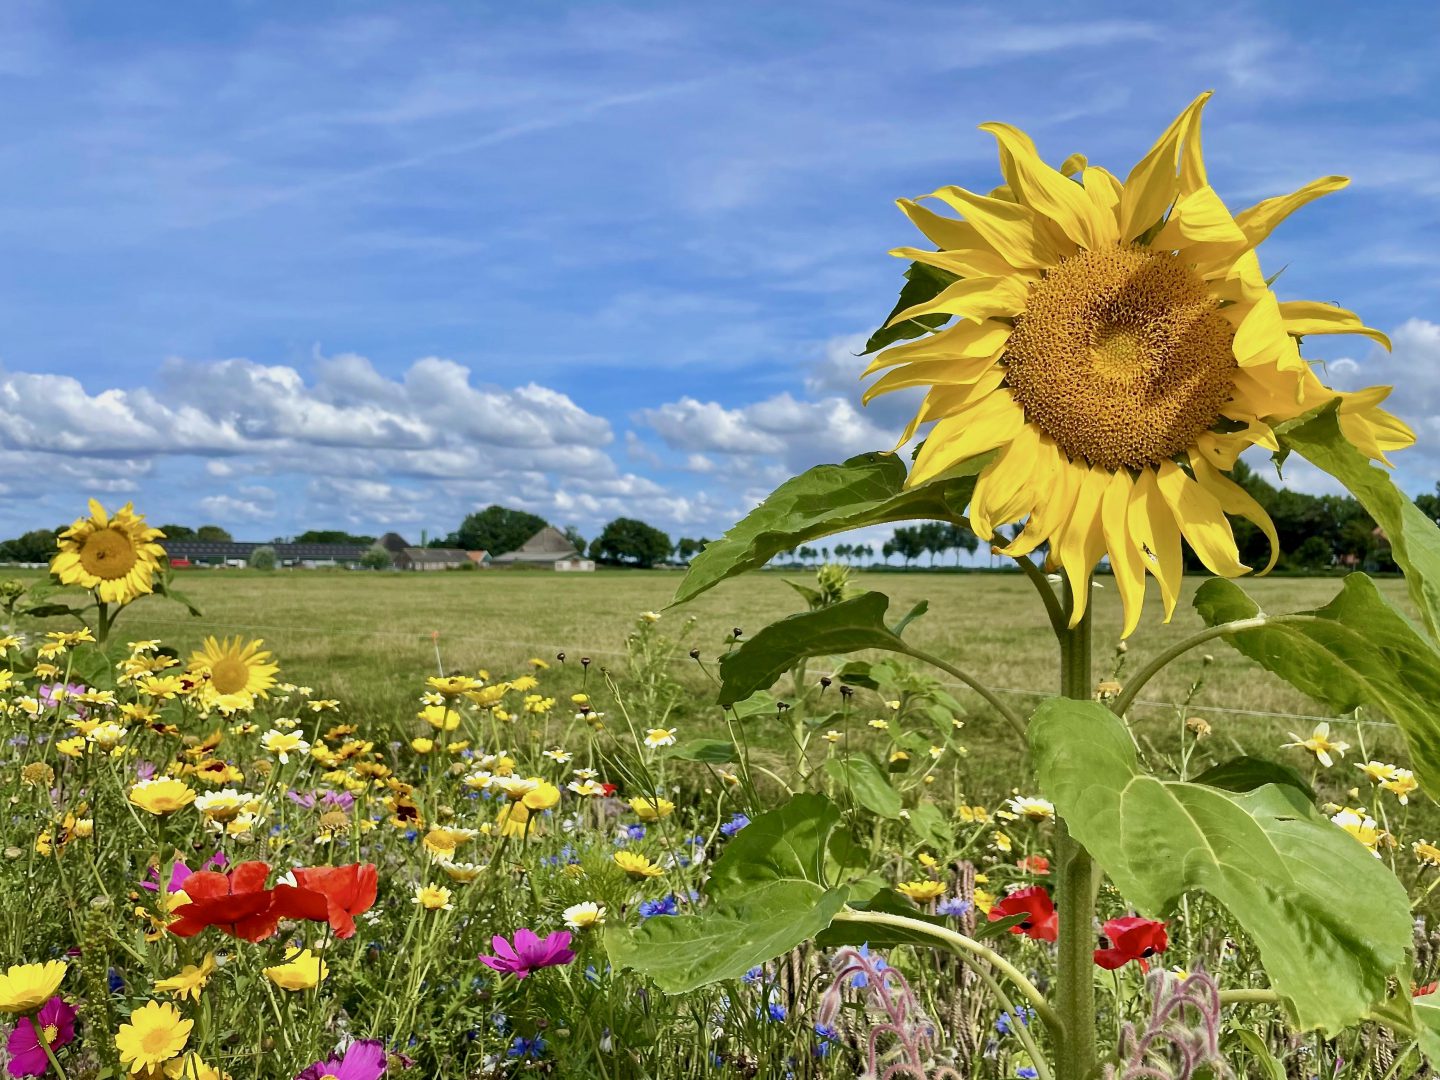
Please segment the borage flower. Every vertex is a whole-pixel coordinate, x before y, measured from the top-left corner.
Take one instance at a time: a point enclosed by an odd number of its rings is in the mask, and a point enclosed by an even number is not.
[[[316,1062],[297,1074],[294,1080],[376,1080],[386,1071],[387,1059],[383,1043],[372,1040],[353,1042],[340,1057]]]
[[[567,965],[575,959],[575,954],[569,947],[571,936],[570,931],[556,931],[542,940],[529,928],[521,928],[514,933],[513,944],[501,935],[495,935],[491,941],[497,955],[479,955],[481,962],[498,972],[512,974],[519,980],[544,967]]]
[[[28,1017],[21,1018],[7,1040],[6,1051],[9,1057],[8,1072],[12,1077],[36,1077],[45,1075],[49,1067],[48,1057],[40,1041],[41,1034],[52,1052],[72,1042],[75,1034],[74,1021],[78,1010],[58,996],[54,996],[42,1006],[34,1020]]]
[[[1012,934],[1023,934],[1033,939],[1054,942],[1058,935],[1058,916],[1049,892],[1042,887],[1034,886],[1015,891],[992,905],[987,917],[993,921],[1024,914],[1029,917],[1009,929]]]
[[[1107,921],[1102,928],[1103,940],[1109,944],[1094,951],[1094,962],[1106,970],[1116,970],[1132,960],[1137,962],[1144,973],[1149,971],[1148,958],[1167,949],[1168,939],[1166,923],[1137,917],[1125,917]]]

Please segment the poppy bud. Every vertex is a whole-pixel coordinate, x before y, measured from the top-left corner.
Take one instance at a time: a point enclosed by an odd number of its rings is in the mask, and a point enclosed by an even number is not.
[[[700,650],[697,648],[693,648],[689,651],[689,655],[692,660],[700,660]]]

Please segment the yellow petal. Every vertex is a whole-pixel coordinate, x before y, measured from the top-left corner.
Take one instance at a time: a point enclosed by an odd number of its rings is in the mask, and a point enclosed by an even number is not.
[[[1245,233],[1252,247],[1258,246],[1273,230],[1277,225],[1294,212],[1315,199],[1342,189],[1349,184],[1348,178],[1333,175],[1316,179],[1293,193],[1267,199],[1235,215],[1236,222]]]
[[[1236,223],[1230,212],[1213,188],[1206,186],[1180,197],[1165,225],[1149,245],[1161,250],[1175,250],[1183,254],[1197,246],[1216,245],[1233,248],[1238,252],[1246,247],[1246,236]],[[1202,261],[1206,254],[1202,248],[1194,261]]]
[[[862,396],[862,404],[868,404],[870,400],[882,394],[905,388],[924,385],[945,386],[973,384],[994,367],[1000,352],[987,357],[971,358],[952,358],[908,364],[894,369],[866,389]]]
[[[91,497],[88,501],[88,508],[98,527],[103,528],[107,527],[108,523],[108,517],[104,507],[96,500]]]
[[[1049,478],[1058,457],[1054,453],[1040,454],[1040,429],[1024,424],[1015,437],[977,479],[969,509],[970,526],[976,535],[989,541],[996,526],[1020,520],[1032,511],[1039,496],[1048,496]]]
[[[998,350],[1002,349],[1013,329],[1007,324],[992,320],[976,323],[967,320],[916,340],[891,347],[881,352],[874,358],[861,377],[868,377],[876,372],[899,364],[942,359],[963,359],[993,356]]]
[[[1077,152],[1066,158],[1059,170],[1062,174],[1068,177],[1083,173],[1088,168],[1088,160],[1085,154]]]
[[[1273,522],[1262,506],[1241,486],[1217,470],[1204,458],[1192,452],[1190,459],[1196,480],[1201,486],[1215,496],[1225,513],[1246,518],[1264,533],[1270,546],[1269,559],[1261,574],[1267,573],[1274,567],[1280,552],[1278,535]]]
[[[1108,234],[1083,188],[1041,160],[1030,138],[1012,126],[1001,123],[986,123],[980,128],[994,135],[1002,150],[1011,156],[1014,176],[1008,178],[1022,201],[1054,221],[1071,241],[1083,248],[1094,251]],[[1108,231],[1112,243],[1115,232],[1113,226]]]
[[[1211,93],[1207,91],[1196,98],[1170,125],[1150,150],[1132,169],[1125,182],[1120,211],[1120,235],[1122,243],[1132,240],[1160,221],[1179,193],[1179,178],[1177,170],[1183,148],[1198,127],[1201,112]]]
[[[1069,625],[1072,629],[1078,625],[1088,605],[1091,576],[1105,550],[1105,537],[1101,511],[1101,503],[1110,479],[1108,471],[1093,466],[1084,470],[1078,485],[1074,507],[1054,546],[1059,562],[1071,585],[1073,602]]]
[[[1129,530],[1145,567],[1156,579],[1161,591],[1166,621],[1171,619],[1183,580],[1183,561],[1179,530],[1174,517],[1159,491],[1157,474],[1151,469],[1143,469],[1138,475],[1130,498],[1127,521]]]
[[[914,225],[937,247],[946,250],[960,250],[974,248],[989,250],[989,246],[973,224],[937,214],[913,200],[901,199],[896,202]]]
[[[1130,532],[1128,511],[1133,492],[1134,482],[1127,471],[1121,470],[1112,474],[1103,494],[1101,513],[1105,544],[1113,577],[1124,607],[1124,625],[1121,637],[1126,638],[1132,634],[1139,622],[1145,594],[1145,565]]]
[[[1157,483],[1160,493],[1186,540],[1206,567],[1219,576],[1234,577],[1245,573],[1249,568],[1240,562],[1232,531],[1219,500],[1173,462],[1165,461],[1158,468]]]
[[[1051,478],[1052,487],[1041,499],[1020,533],[1009,544],[999,548],[1000,553],[1016,557],[1027,555],[1051,538],[1058,528],[1068,518],[1078,493],[1080,481],[1088,466],[1069,462],[1050,440],[1042,440],[1041,454],[1052,453],[1056,464]]]
[[[982,398],[997,391],[1006,374],[1004,368],[995,364],[970,383],[936,386],[928,393],[919,413],[919,422],[924,423],[960,413]],[[1005,392],[999,396],[1010,398],[1009,393]]]
[[[908,247],[901,247],[888,252],[893,256],[908,259],[945,270],[964,278],[979,277],[1000,277],[1024,272],[1016,270],[997,254],[987,248],[978,247],[954,250],[930,251]],[[1038,279],[1038,274],[1027,274],[1029,278]]]
[[[1118,210],[1124,185],[1117,178],[1102,167],[1086,167],[1083,173],[1083,186],[1093,205],[1112,223],[1113,227],[1106,225],[1107,235],[1112,235],[1112,242],[1118,242]]]
[[[1303,371],[1305,367],[1294,338],[1287,332],[1278,303],[1273,293],[1268,291],[1246,311],[1241,304],[1221,310],[1237,326],[1232,348],[1238,365],[1243,369],[1271,365],[1280,371]]]
[[[1332,304],[1309,301],[1287,301],[1279,303],[1279,310],[1287,331],[1293,335],[1301,336],[1331,334],[1356,334],[1368,337],[1382,345],[1387,351],[1391,351],[1391,342],[1387,335],[1376,329],[1366,326],[1355,313]]]
[[[1207,173],[1203,158],[1201,134],[1201,117],[1198,110],[1193,119],[1189,134],[1183,141],[1180,168],[1179,195],[1184,196],[1208,185]]]
[[[940,420],[930,432],[913,465],[906,486],[915,486],[933,477],[953,465],[1005,444],[1014,437],[1024,422],[1023,411],[1008,393],[992,393],[963,413]]]
[[[951,205],[976,229],[986,243],[1015,268],[1041,268],[1053,265],[1067,252],[1058,251],[1049,243],[1043,230],[1039,228],[1040,216],[1027,206],[1018,203],[982,196],[954,186],[940,189],[931,196]]]
[[[925,315],[944,314],[959,316],[978,322],[998,316],[1009,316],[1023,310],[1027,295],[1027,282],[1016,275],[998,278],[970,278],[954,282],[933,298],[897,313],[886,325],[891,326]]]

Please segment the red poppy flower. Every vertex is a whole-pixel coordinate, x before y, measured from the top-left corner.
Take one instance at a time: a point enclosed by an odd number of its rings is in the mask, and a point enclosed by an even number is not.
[[[1058,935],[1058,917],[1052,900],[1047,890],[1039,885],[1012,892],[993,905],[989,913],[989,920],[994,921],[1021,914],[1028,914],[1029,918],[1009,928],[1011,933],[1027,935],[1033,939],[1054,942]]]
[[[1166,923],[1137,917],[1124,917],[1106,922],[1102,927],[1103,939],[1109,943],[1108,947],[1094,950],[1095,963],[1108,970],[1116,970],[1132,960],[1138,962],[1142,971],[1149,972],[1148,958],[1167,949],[1168,939]]]
[[[1412,997],[1417,997],[1433,995],[1440,989],[1440,982],[1432,982],[1426,985],[1415,987]]]
[[[194,936],[210,925],[229,935],[253,942],[262,940],[273,934],[281,917],[274,904],[274,893],[263,886],[271,869],[265,862],[245,862],[237,865],[228,873],[198,871],[186,876],[181,887],[191,901],[175,910],[177,919],[168,926],[169,931],[183,937]]]
[[[1023,872],[1038,876],[1044,876],[1050,874],[1050,863],[1046,857],[1039,855],[1029,855],[1017,861],[1017,867]]]
[[[328,921],[338,938],[351,938],[356,932],[354,917],[370,909],[376,900],[378,877],[375,864],[352,864],[338,867],[297,868],[293,871],[297,886],[283,884],[276,887],[277,903],[284,917]]]
[[[617,789],[616,785],[612,783],[603,783],[601,787],[604,795],[608,797],[614,795]]]

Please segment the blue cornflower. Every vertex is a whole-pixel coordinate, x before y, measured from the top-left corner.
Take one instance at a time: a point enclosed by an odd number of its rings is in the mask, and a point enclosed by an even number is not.
[[[973,905],[970,901],[959,898],[949,898],[939,902],[936,909],[939,915],[960,918],[970,911]]]
[[[732,837],[750,823],[750,819],[743,813],[735,813],[729,821],[721,825],[719,830],[725,837]]]
[[[1017,1068],[1015,1076],[1020,1080],[1038,1080],[1038,1071],[1032,1067],[1028,1066],[1022,1066]]]
[[[834,1040],[838,1040],[839,1034],[834,1027],[823,1024],[816,1024],[814,1030],[817,1040],[813,1050],[814,1056],[824,1058],[833,1050]]]
[[[1033,1015],[1033,1011],[1024,1006],[1017,1006],[1013,1014],[1009,1012],[1001,1012],[995,1023],[996,1030],[1001,1034],[1009,1034],[1014,1030],[1012,1020],[1018,1019],[1022,1025],[1028,1026]]]
[[[754,984],[764,979],[764,970],[763,966],[757,966],[748,970],[742,977],[742,982],[746,984]]]
[[[543,1057],[546,1050],[545,1040],[538,1034],[531,1038],[516,1036],[507,1052],[508,1057],[517,1059],[532,1058],[538,1059]]]
[[[638,913],[643,920],[656,916],[671,916],[679,914],[675,895],[671,894],[658,900],[643,901],[638,908]]]

